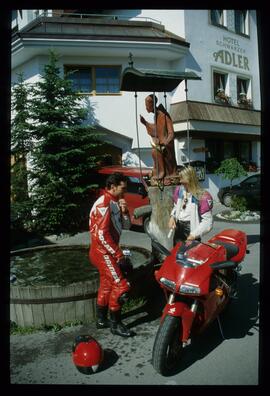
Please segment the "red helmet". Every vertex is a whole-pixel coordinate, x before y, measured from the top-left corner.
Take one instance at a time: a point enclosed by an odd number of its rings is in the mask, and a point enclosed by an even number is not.
[[[103,359],[103,352],[102,348],[98,342],[94,338],[89,335],[78,335],[75,339],[72,350],[72,356],[73,362],[79,371],[84,374],[91,374],[97,371]]]

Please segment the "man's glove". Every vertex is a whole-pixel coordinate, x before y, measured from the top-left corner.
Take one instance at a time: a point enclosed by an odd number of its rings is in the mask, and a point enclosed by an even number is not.
[[[133,268],[133,266],[129,257],[121,257],[118,261],[117,263],[120,269],[124,275],[128,275],[132,272]]]

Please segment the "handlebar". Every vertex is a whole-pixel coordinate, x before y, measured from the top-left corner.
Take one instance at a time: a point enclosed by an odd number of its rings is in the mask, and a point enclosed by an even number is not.
[[[170,256],[170,254],[171,254],[169,250],[162,245],[156,240],[151,238],[152,240],[152,246],[160,253],[166,256]]]

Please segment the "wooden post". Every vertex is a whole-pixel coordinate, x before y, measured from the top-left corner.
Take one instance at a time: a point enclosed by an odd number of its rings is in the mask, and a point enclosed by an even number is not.
[[[152,208],[151,218],[150,221],[149,228],[151,235],[153,235],[157,241],[165,247],[170,250],[173,246],[173,237],[168,238],[168,234],[170,230],[168,227],[169,220],[171,211],[173,207],[173,193],[175,189],[175,185],[171,185],[169,186],[164,186],[162,190],[157,186],[149,186],[148,194]]]

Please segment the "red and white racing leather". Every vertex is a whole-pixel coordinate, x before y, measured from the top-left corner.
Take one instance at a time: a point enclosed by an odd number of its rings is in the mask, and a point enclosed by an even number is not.
[[[100,276],[100,286],[98,291],[97,304],[103,306],[109,306],[109,310],[119,310],[121,306],[118,301],[119,297],[130,289],[130,285],[124,277],[117,264],[118,260],[123,257],[123,253],[119,245],[123,222],[123,216],[125,216],[125,228],[130,228],[130,220],[129,215],[123,215],[120,210],[118,203],[118,199],[106,191],[94,204],[90,212],[89,221],[89,225],[91,237],[91,245],[89,253],[89,258],[92,264],[99,270]]]

